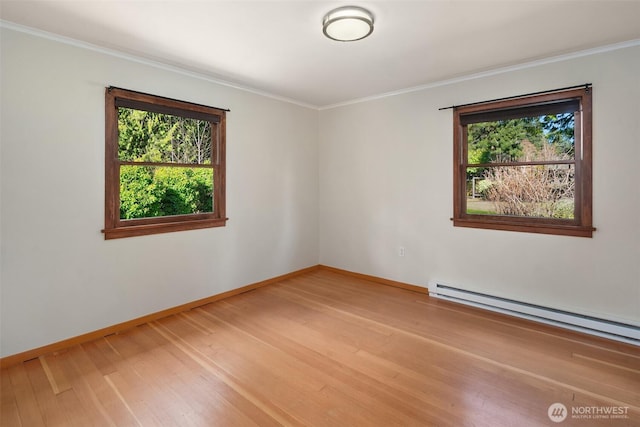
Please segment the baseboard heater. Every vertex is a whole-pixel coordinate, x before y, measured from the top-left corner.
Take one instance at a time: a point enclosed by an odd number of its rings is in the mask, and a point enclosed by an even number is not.
[[[523,302],[462,289],[439,283],[433,283],[428,286],[430,296],[507,314],[565,328],[595,335],[640,346],[640,326],[613,321]]]

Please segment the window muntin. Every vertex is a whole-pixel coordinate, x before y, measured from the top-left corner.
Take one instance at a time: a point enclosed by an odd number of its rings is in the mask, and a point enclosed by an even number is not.
[[[549,93],[455,108],[454,116],[454,225],[459,226],[554,234],[562,234],[590,237],[594,229],[591,224],[591,88]]]
[[[115,88],[106,88],[106,136],[105,239],[220,226],[225,225],[225,111],[211,107]]]

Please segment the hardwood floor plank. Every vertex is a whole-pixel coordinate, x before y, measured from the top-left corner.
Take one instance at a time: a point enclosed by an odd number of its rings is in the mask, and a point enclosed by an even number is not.
[[[115,426],[130,425],[135,425],[136,421],[127,410],[114,391],[109,385],[105,377],[92,361],[88,354],[83,346],[77,346],[69,350],[70,363],[64,366],[66,375],[82,406],[90,408],[91,412],[97,416],[94,421],[95,425]]]
[[[436,414],[453,405],[459,398],[459,389],[453,387],[446,394],[447,380],[451,381],[459,386],[459,379],[449,378],[453,372],[449,372],[449,377],[437,382],[427,376],[422,377],[425,381],[421,383],[415,383],[406,388],[394,381],[399,375],[398,370],[391,370],[383,371],[377,370],[369,363],[364,363],[355,356],[362,354],[362,350],[358,350],[347,343],[340,345],[334,341],[330,348],[330,352],[325,352],[326,346],[320,335],[308,327],[310,323],[306,320],[303,327],[297,328],[291,325],[272,323],[277,321],[270,319],[278,316],[274,315],[260,319],[261,329],[269,328],[286,330],[290,338],[301,343],[331,359],[336,363],[361,370],[361,374],[375,379],[388,388],[393,389],[393,393],[405,392],[414,398],[419,400],[419,404]],[[422,394],[421,390],[439,390],[436,395]],[[465,372],[457,374],[461,379],[465,377]],[[416,358],[415,354],[408,357]],[[408,353],[399,349],[399,352]],[[439,421],[444,423],[444,419]]]
[[[590,349],[594,351],[607,353],[611,356],[617,356],[630,359],[640,359],[640,348],[629,344],[613,341],[568,330],[561,330],[556,327],[539,323],[528,322],[522,323],[516,321],[508,316],[474,307],[458,304],[444,300],[430,299],[418,302],[427,306],[425,310],[439,312],[448,311],[453,313],[453,317],[460,316],[470,317],[482,323],[487,322],[496,325],[506,325],[510,330],[532,332],[539,336],[545,336],[568,345],[577,345],[581,348]]]
[[[155,366],[162,370],[155,375],[164,386],[171,389],[186,400],[183,406],[188,407],[191,420],[195,425],[212,425],[265,426],[280,425],[267,416],[242,396],[217,377],[208,372],[203,373],[202,366],[180,348],[167,339],[154,328],[149,328],[144,331],[150,339],[154,339],[161,347],[161,351],[156,352],[156,361]],[[157,326],[164,327],[171,332],[175,332],[171,326],[178,324],[182,325],[184,321],[182,316],[173,316],[160,322]],[[194,341],[195,337],[192,332],[189,341],[196,348]],[[200,334],[201,330],[194,333]]]
[[[224,312],[217,308],[215,316],[203,310],[203,314],[218,319],[223,319],[228,322],[241,327],[242,331],[274,346],[284,353],[294,357],[316,372],[322,373],[328,386],[339,388],[348,387],[363,400],[370,401],[372,406],[383,404],[397,411],[397,420],[404,420],[407,413],[413,413],[417,410],[424,409],[424,402],[410,403],[411,399],[406,396],[390,393],[386,384],[372,379],[347,366],[327,358],[322,355],[291,339],[290,334],[282,334],[283,329],[269,327],[262,322],[258,325],[250,321],[245,321],[241,311],[236,312],[232,305],[226,303]],[[406,425],[411,425],[411,419],[406,419]]]
[[[5,426],[22,426],[19,411],[10,378],[9,370],[5,369],[0,371],[0,394],[1,398],[0,415],[0,425]]]
[[[59,365],[59,359],[58,361],[59,354],[54,354],[52,355],[39,357],[40,362],[53,391],[57,395],[63,392],[72,389],[67,379],[63,373]]]
[[[634,376],[636,381],[640,375],[640,367],[630,367],[622,364],[614,363],[604,360],[600,358],[589,357],[579,353],[573,353],[573,357],[578,359],[582,359],[594,363],[608,366],[628,373],[635,374]]]
[[[99,371],[101,375],[107,375],[116,371],[115,367],[103,353],[98,346],[98,342],[103,342],[103,340],[98,340],[85,343],[84,342],[81,346],[93,366]]]
[[[364,321],[371,321],[394,329],[403,334],[414,334],[421,339],[429,340],[433,345],[444,346],[490,363],[497,363],[507,368],[561,385],[575,384],[572,389],[577,392],[599,396],[614,405],[626,404],[640,410],[640,392],[628,393],[639,381],[626,375],[617,375],[613,370],[597,370],[581,369],[579,365],[572,364],[571,352],[565,351],[565,359],[548,356],[556,350],[557,341],[551,344],[548,352],[536,358],[530,358],[529,354],[542,344],[540,338],[533,336],[524,341],[506,334],[501,337],[494,329],[478,328],[476,324],[471,325],[457,319],[449,319],[448,323],[456,326],[454,331],[433,327],[425,331],[422,327],[415,327],[414,322],[402,324],[392,318],[383,318],[379,312],[364,310],[343,300],[333,300],[325,295],[320,295],[302,287],[283,288],[271,288],[275,292],[285,292],[302,303],[314,307],[324,306],[330,311],[336,311],[349,316],[357,316]],[[612,383],[627,383],[622,392],[619,387],[613,386],[599,394],[594,389],[600,390],[605,389]],[[505,342],[509,343],[509,352],[495,352],[496,346],[501,347]],[[571,378],[566,379],[567,373],[572,373]],[[314,301],[314,297],[320,297],[321,301]],[[607,394],[612,394],[611,398],[603,396]]]
[[[26,372],[26,366],[28,362],[5,369],[7,370],[8,381],[3,380],[2,387],[9,387],[12,389],[17,409],[21,424],[27,426],[45,426],[43,415],[37,402],[35,394]]]
[[[248,386],[239,381],[236,376],[227,371],[218,364],[214,359],[203,353],[180,337],[159,325],[150,324],[156,331],[209,373],[215,376],[263,411],[283,426],[287,426],[304,425],[304,424],[288,413],[275,406],[269,404],[269,399],[265,396],[258,395]],[[239,371],[239,374],[245,374]]]
[[[179,313],[2,370],[2,426],[222,426],[255,427],[296,426],[453,426],[520,427],[554,425],[547,413],[552,403],[564,404],[569,415],[561,426],[604,427],[640,426],[640,347],[605,340],[455,304],[328,269],[318,269],[253,290]],[[624,410],[622,418],[590,417],[584,411]]]
[[[135,425],[143,426],[143,424],[138,417],[132,408],[129,404],[127,400],[122,394],[118,385],[115,384],[118,382],[118,372],[113,373],[105,376],[105,381],[109,387],[113,390],[113,392],[117,397],[126,409],[131,418],[135,421]],[[143,412],[146,417],[143,417],[149,420],[153,420],[151,416],[148,411],[137,411],[139,412]]]
[[[116,369],[114,372],[105,376],[108,384],[131,415],[142,425],[178,425],[182,420],[181,408],[176,402],[174,394],[170,391],[165,390],[157,380],[153,366],[155,361],[153,351],[158,347],[144,336],[143,329],[149,327],[143,324],[141,327],[124,333],[107,337],[100,344],[100,348]]]
[[[307,423],[311,425],[324,425],[322,408],[317,405],[323,399],[327,389],[337,390],[333,398],[340,393],[344,393],[349,396],[358,396],[359,401],[374,403],[375,399],[371,398],[372,394],[379,396],[379,392],[372,388],[370,383],[365,386],[354,382],[352,378],[354,372],[350,372],[349,381],[338,381],[335,375],[338,375],[335,363],[325,363],[322,369],[317,369],[316,360],[326,360],[322,358],[313,358],[301,357],[304,352],[300,346],[290,341],[283,349],[283,339],[277,340],[276,335],[265,336],[259,332],[265,329],[265,324],[256,330],[247,331],[244,324],[235,319],[231,323],[242,326],[236,333],[243,333],[260,340],[269,343],[275,353],[282,353],[276,357],[284,358],[291,366],[282,368],[261,364],[262,370],[270,370],[283,372],[294,381],[288,384],[286,378],[281,378],[277,380],[286,386],[286,390],[295,389],[297,394],[314,403],[313,405],[307,404],[305,411]],[[385,400],[377,400],[378,404],[375,410],[369,410],[380,420],[402,420],[405,415],[401,412],[393,412]],[[329,406],[339,409],[347,399],[340,399]],[[297,383],[301,383],[303,378],[305,383],[318,384],[301,390]],[[215,319],[220,318],[209,313],[203,313]],[[264,354],[260,352],[258,359],[266,358]],[[318,353],[306,352],[307,357]],[[380,388],[387,387],[380,383]],[[236,355],[232,358],[241,358]],[[396,405],[398,402],[391,399]],[[287,400],[286,395],[283,400]],[[370,407],[376,405],[366,405]],[[406,422],[411,422],[407,418]]]
[[[56,397],[56,395],[42,366],[39,359],[34,359],[23,364],[27,378],[33,389],[33,400],[36,404],[35,408],[31,407],[28,412],[35,411],[37,415],[42,415],[43,425],[54,426],[62,426],[70,424],[69,415]],[[25,422],[24,415],[21,411],[21,416],[24,424],[30,425],[31,421]]]
[[[323,336],[307,326],[308,322],[303,322],[299,328],[286,322],[296,322],[288,318],[281,320],[274,314],[251,320],[260,327],[254,327],[252,333],[263,337],[271,343],[276,343],[289,354],[293,354],[308,365],[315,368],[320,372],[326,373],[328,385],[338,388],[350,388],[349,393],[355,394],[362,393],[361,399],[376,397],[374,407],[386,406],[391,407],[402,407],[403,411],[397,411],[393,419],[402,419],[404,414],[424,411],[422,416],[436,422],[438,416],[428,416],[431,403],[428,399],[419,400],[390,388],[386,378],[375,379],[369,372],[359,370],[359,363],[353,363],[356,358],[357,349],[351,345],[335,342],[328,348]],[[233,324],[239,324],[241,319],[232,319]],[[286,336],[280,333],[286,330]],[[257,313],[252,310],[252,317]],[[216,310],[216,314],[220,314],[220,310]]]

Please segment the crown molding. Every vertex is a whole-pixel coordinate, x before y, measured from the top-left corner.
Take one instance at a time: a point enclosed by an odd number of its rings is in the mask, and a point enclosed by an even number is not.
[[[310,109],[322,111],[381,99],[395,96],[459,83],[526,69],[617,50],[633,47],[640,46],[640,39],[632,40],[545,58],[493,69],[420,85],[323,106],[314,105],[305,102],[275,94],[245,85],[225,80],[208,74],[187,69],[159,61],[150,59],[113,49],[103,47],[68,37],[29,27],[0,19],[0,28],[5,28],[88,50],[153,67],[159,69],[173,72],[208,82],[232,88]]]
[[[523,70],[540,66],[607,52],[633,47],[640,46],[640,39],[637,39],[628,41],[574,52],[503,67],[465,75],[458,77],[397,90],[329,105],[318,107],[318,110],[326,110],[385,98],[425,90],[493,76],[516,71]]]
[[[132,54],[67,37],[0,19],[0,28],[4,28],[57,42],[79,48],[134,62],[166,71],[172,72],[194,78],[200,80],[258,95],[307,108],[317,110],[318,106],[293,99],[277,95],[272,93],[248,86],[229,81],[201,72],[194,71],[157,60],[142,57]]]

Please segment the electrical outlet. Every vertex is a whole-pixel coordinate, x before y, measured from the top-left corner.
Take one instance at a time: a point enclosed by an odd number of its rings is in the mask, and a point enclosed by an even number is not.
[[[405,248],[403,247],[399,247],[398,256],[400,257],[404,257],[405,255]]]

